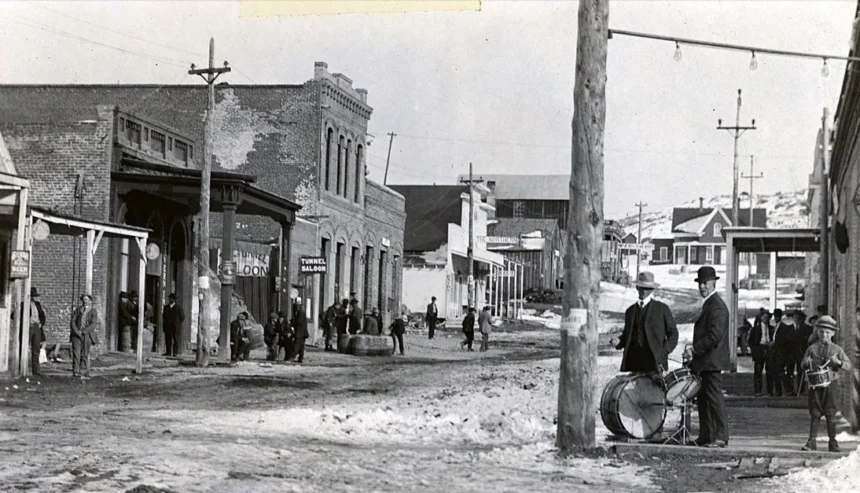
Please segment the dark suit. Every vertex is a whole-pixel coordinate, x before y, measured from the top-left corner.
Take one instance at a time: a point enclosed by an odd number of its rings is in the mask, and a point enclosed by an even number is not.
[[[292,356],[298,356],[297,360],[299,363],[303,362],[306,340],[309,336],[307,325],[307,318],[302,307],[298,307],[294,312],[292,324],[291,324],[294,330],[294,346]]]
[[[795,334],[795,328],[793,324],[790,325],[780,322],[774,332],[770,354],[774,371],[774,388],[769,390],[774,390],[777,396],[783,395],[783,392],[792,393],[793,389],[793,353]]]
[[[438,310],[434,302],[432,302],[427,305],[427,309],[425,317],[428,325],[428,338],[433,339],[435,332],[436,325],[438,316]]]
[[[175,302],[172,307],[168,304],[163,310],[163,322],[165,338],[166,354],[171,356],[175,356],[181,353],[179,337],[185,317],[183,309]]]
[[[758,320],[751,331],[749,339],[751,354],[754,364],[754,394],[758,395],[762,393],[762,384],[763,382],[762,373],[765,369],[767,373],[767,386],[769,393],[772,389],[773,383],[773,368],[768,363],[769,356],[767,344],[761,344],[762,332],[762,321]],[[770,337],[772,331],[769,331],[768,337]]]
[[[70,341],[72,345],[72,362],[73,374],[76,376],[89,374],[89,353],[92,344],[98,344],[98,333],[101,323],[98,313],[95,307],[90,307],[85,316],[84,310],[84,306],[79,306],[72,314],[70,322]]]
[[[700,426],[698,443],[711,443],[717,440],[728,442],[728,424],[726,407],[721,384],[721,372],[730,370],[730,347],[734,347],[734,341],[729,341],[728,332],[729,314],[726,304],[715,292],[704,301],[701,314],[694,325],[691,369],[699,375],[702,381],[702,388],[697,398]]]
[[[629,307],[625,313],[625,326],[616,349],[625,349],[620,371],[645,372],[657,371],[660,365],[663,369],[668,368],[668,356],[676,347],[679,335],[671,310],[666,304],[652,299],[647,305],[640,309],[638,302]]]
[[[466,315],[463,321],[462,329],[465,335],[466,340],[461,343],[461,349],[463,346],[467,346],[468,350],[471,351],[473,350],[474,335],[475,319],[475,315],[471,313]]]
[[[404,348],[403,336],[405,332],[405,324],[402,318],[397,317],[392,323],[390,327],[390,332],[393,343],[396,351],[398,341],[400,346],[400,353],[401,355],[405,353]]]

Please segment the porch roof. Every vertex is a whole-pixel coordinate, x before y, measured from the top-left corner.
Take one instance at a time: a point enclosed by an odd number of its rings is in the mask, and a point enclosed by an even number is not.
[[[820,230],[816,228],[785,228],[779,229],[744,227],[727,227],[722,230],[722,234],[728,244],[732,245],[735,251],[740,252],[766,253],[773,252],[820,252]]]
[[[302,207],[287,199],[254,186],[255,177],[250,175],[213,170],[211,176],[212,191],[210,205],[210,212],[222,212],[225,204],[235,200],[237,204],[236,214],[240,214],[269,217],[280,223],[295,223],[295,213]],[[159,195],[168,194],[173,197],[182,196],[189,198],[197,198],[200,194],[202,170],[183,168],[147,162],[124,156],[122,160],[121,170],[111,172],[112,181],[129,186],[129,188]],[[223,192],[233,190],[238,191],[238,196],[230,197],[223,193],[216,193],[219,189]]]
[[[100,237],[125,239],[136,238],[146,239],[151,231],[145,228],[83,218],[55,212],[43,207],[34,206],[30,207],[33,218],[50,223],[51,234],[74,236],[82,235],[91,230],[98,232]]]

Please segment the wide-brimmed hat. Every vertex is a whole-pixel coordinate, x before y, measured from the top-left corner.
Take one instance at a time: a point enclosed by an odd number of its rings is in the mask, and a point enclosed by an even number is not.
[[[660,286],[659,284],[654,281],[654,274],[651,272],[643,271],[638,275],[638,279],[632,284],[637,287],[649,289],[655,289]]]
[[[40,297],[39,292],[38,294],[37,288],[31,286],[30,295],[31,298]]]
[[[839,329],[836,323],[835,319],[829,316],[825,315],[820,317],[816,320],[815,325],[818,328],[822,328],[829,329],[834,331],[838,331]]]
[[[716,280],[720,279],[716,274],[715,268],[708,266],[704,266],[699,268],[697,273],[697,277],[695,280],[696,283],[700,283],[712,280]]]

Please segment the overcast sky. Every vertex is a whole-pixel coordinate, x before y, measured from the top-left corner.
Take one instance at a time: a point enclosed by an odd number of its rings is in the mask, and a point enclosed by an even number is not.
[[[0,83],[203,83],[185,74],[189,63],[205,64],[209,36],[216,38],[216,61],[228,60],[235,70],[225,79],[234,83],[301,83],[312,78],[314,61],[327,61],[330,72],[342,72],[369,91],[368,100],[374,111],[369,125],[374,142],[368,153],[371,178],[382,181],[389,132],[396,131],[388,183],[453,183],[472,161],[476,173],[569,173],[577,8],[574,1],[484,1],[480,12],[325,16],[285,18],[239,18],[239,2],[148,2],[0,2]],[[605,214],[611,218],[631,214],[640,200],[655,208],[732,191],[732,136],[716,129],[717,119],[734,124],[737,88],[743,89],[742,125],[754,117],[759,128],[740,138],[741,170],[748,174],[751,153],[765,179],[756,181],[756,193],[794,190],[806,187],[823,106],[834,112],[846,63],[829,61],[830,77],[821,77],[821,61],[758,55],[758,70],[749,70],[750,54],[681,45],[682,61],[675,61],[673,43],[617,36],[609,42],[605,168]],[[611,2],[610,28],[773,48],[847,56],[856,2],[762,1],[722,2],[701,0],[677,2],[621,1]]]

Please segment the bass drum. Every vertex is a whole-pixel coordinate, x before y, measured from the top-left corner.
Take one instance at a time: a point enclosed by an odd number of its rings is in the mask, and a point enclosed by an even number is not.
[[[600,410],[603,423],[615,436],[626,436],[638,439],[648,439],[661,429],[666,416],[665,399],[661,387],[648,376],[642,375],[622,375],[616,377],[607,385],[602,394]]]

